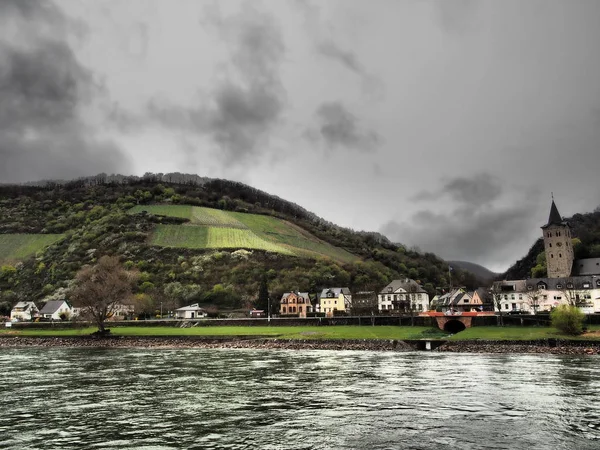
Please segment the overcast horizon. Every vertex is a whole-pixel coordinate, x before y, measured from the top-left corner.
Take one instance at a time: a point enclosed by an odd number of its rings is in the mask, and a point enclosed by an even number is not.
[[[98,0],[89,3],[73,0],[0,0],[0,182],[21,182],[53,178],[66,179],[105,173],[181,172],[240,181],[297,204],[333,223],[358,230],[379,231],[395,242],[432,252],[445,259],[471,261],[500,273],[522,257],[540,235],[550,209],[552,191],[562,216],[593,211],[600,203],[600,184],[595,179],[600,168],[600,60],[596,46],[600,39],[600,1],[537,0],[403,0],[399,1],[305,0],[222,1]]]

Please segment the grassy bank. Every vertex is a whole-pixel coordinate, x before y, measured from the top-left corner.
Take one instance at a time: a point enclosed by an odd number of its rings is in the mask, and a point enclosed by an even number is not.
[[[474,327],[451,336],[440,330],[428,327],[368,326],[349,326],[307,327],[296,326],[286,327],[277,327],[257,326],[249,327],[227,326],[181,328],[177,327],[111,327],[112,334],[116,336],[164,336],[168,337],[179,336],[252,337],[250,336],[270,337],[284,339],[313,339],[317,340],[346,339],[394,339],[399,340],[432,338],[449,339],[454,341],[469,340],[531,340],[555,338],[564,339],[595,339],[600,340],[600,325],[590,327],[590,333],[575,337],[560,334],[556,329],[548,327]],[[16,330],[0,330],[0,335],[29,336],[37,336],[41,337],[52,336],[87,336],[96,330],[92,327],[72,329]]]
[[[111,333],[116,336],[231,336],[269,336],[274,338],[289,339],[392,339],[400,340],[411,339],[419,339],[429,337],[441,338],[446,336],[445,332],[428,327],[412,327],[380,326],[374,327],[362,326],[300,327],[267,327],[259,326],[249,327],[223,326],[221,327],[197,327],[189,328],[167,327],[117,327],[111,328]],[[96,328],[88,328],[53,330],[0,330],[0,335],[31,336],[83,336],[92,333]]]

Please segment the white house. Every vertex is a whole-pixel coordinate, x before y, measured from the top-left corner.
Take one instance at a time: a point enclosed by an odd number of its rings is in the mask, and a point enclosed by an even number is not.
[[[176,309],[175,312],[175,319],[191,319],[198,318],[207,317],[207,314],[203,308],[201,308],[197,303],[191,305]]]
[[[73,310],[67,301],[63,300],[56,301],[48,301],[42,308],[39,312],[40,316],[45,319],[56,320],[62,320],[62,316],[69,320],[73,315]]]
[[[378,295],[378,311],[395,310],[401,310],[427,311],[429,307],[429,294],[413,279],[406,278],[402,280],[394,280],[381,290]]]
[[[21,301],[16,304],[11,311],[10,317],[11,321],[29,321],[36,317],[39,311],[37,307],[34,302],[29,302]]]
[[[578,306],[585,314],[600,313],[600,276],[575,276],[562,278],[536,278],[524,280],[510,280],[495,282],[492,289],[492,296],[496,296],[500,303],[500,311],[495,301],[495,311],[512,312],[517,311],[531,313],[550,310],[555,307],[562,304],[569,304]]]

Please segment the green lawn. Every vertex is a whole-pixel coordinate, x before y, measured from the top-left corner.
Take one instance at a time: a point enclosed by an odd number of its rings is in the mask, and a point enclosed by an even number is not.
[[[274,338],[289,339],[419,339],[427,338],[438,339],[448,338],[447,334],[436,328],[427,327],[393,326],[293,326],[288,327],[278,326],[256,326],[252,327],[234,326],[199,326],[190,328],[168,327],[164,326],[156,327],[112,327],[108,324],[113,334],[117,336],[269,336]],[[450,340],[475,340],[479,339],[496,340],[531,340],[553,338],[576,339],[589,339],[600,340],[600,336],[583,335],[578,337],[572,337],[559,334],[556,329],[547,327],[474,327],[449,337]],[[90,327],[82,329],[34,330],[0,329],[0,335],[7,334],[22,336],[71,336],[86,335],[92,333],[97,328]],[[600,325],[590,326],[590,331],[600,331]]]
[[[0,234],[0,263],[17,261],[25,259],[48,246],[64,238],[64,234]]]
[[[186,328],[172,327],[112,327],[108,324],[112,334],[119,336],[270,336],[274,338],[289,339],[418,339],[426,337],[444,337],[445,333],[429,327],[363,326],[339,326],[319,327],[315,326],[303,327],[255,326],[257,327],[215,326]],[[23,336],[74,336],[91,334],[96,328],[90,327],[81,329],[45,330],[0,330],[0,334],[9,334]]]

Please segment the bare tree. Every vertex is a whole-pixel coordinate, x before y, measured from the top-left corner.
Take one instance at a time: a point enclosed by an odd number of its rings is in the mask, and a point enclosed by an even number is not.
[[[75,287],[71,290],[70,298],[75,305],[82,308],[82,312],[90,317],[98,327],[98,333],[107,334],[104,324],[107,318],[114,314],[119,304],[125,304],[131,301],[132,290],[136,283],[139,276],[138,271],[128,271],[123,268],[117,257],[103,256],[98,261],[96,265],[83,267],[77,274],[75,280]]]
[[[493,283],[490,289],[490,293],[495,309],[497,309],[499,313],[500,322],[500,326],[504,326],[504,314],[502,310],[502,301],[504,293],[502,291],[501,287],[499,283]]]
[[[542,295],[541,290],[536,286],[529,286],[532,290],[528,290],[526,294],[528,303],[531,308],[536,315],[540,305],[540,298]]]
[[[560,284],[561,288],[556,288],[564,295],[567,302],[570,306],[581,307],[585,306],[590,302],[591,298],[590,289],[584,288],[583,282],[572,277],[569,277]]]

